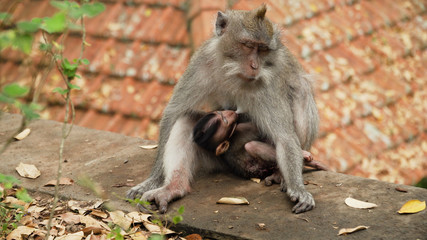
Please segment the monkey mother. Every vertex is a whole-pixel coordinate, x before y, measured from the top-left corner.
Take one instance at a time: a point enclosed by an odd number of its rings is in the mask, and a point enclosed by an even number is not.
[[[292,209],[293,213],[301,213],[312,209],[315,205],[313,197],[304,187],[302,175],[303,161],[302,150],[308,151],[317,134],[319,117],[315,103],[310,79],[290,51],[281,43],[279,27],[266,18],[266,6],[262,5],[257,9],[250,11],[231,10],[218,13],[215,26],[215,34],[194,53],[186,70],[176,86],[172,97],[164,112],[160,125],[159,145],[155,164],[148,179],[129,190],[127,197],[132,199],[138,197],[142,200],[156,203],[161,213],[167,212],[168,203],[174,199],[184,197],[190,190],[190,184],[197,169],[213,167],[215,162],[215,156],[197,146],[192,140],[192,130],[202,108],[207,105],[214,109],[236,109],[247,114],[260,131],[275,144],[279,169],[282,174],[281,190],[287,193],[291,201],[296,203]]]

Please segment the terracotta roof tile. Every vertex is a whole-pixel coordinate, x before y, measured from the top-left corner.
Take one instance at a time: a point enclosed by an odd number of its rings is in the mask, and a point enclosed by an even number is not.
[[[198,47],[206,40],[211,36],[212,36],[214,20],[215,20],[215,14],[218,12],[215,10],[211,10],[207,11],[204,11],[199,14],[193,21],[191,25],[191,32],[194,33],[198,33],[192,35],[192,40],[194,48]]]
[[[196,1],[193,1],[191,5],[187,15],[189,19],[192,19],[202,12],[205,11],[224,11],[227,4],[227,1],[223,0],[212,1],[208,0],[200,0]]]
[[[310,150],[313,155],[317,159],[327,164],[333,170],[340,172],[346,172],[352,168],[356,165],[363,159],[364,155],[358,150],[354,148],[354,144],[349,143],[346,139],[344,139],[338,135],[333,131],[326,136],[317,140],[311,150]]]

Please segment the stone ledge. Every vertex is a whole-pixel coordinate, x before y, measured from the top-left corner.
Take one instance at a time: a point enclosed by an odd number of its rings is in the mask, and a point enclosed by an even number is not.
[[[291,213],[292,204],[277,185],[269,187],[225,173],[212,174],[198,178],[193,185],[193,190],[189,195],[171,204],[170,210],[183,205],[185,210],[183,223],[177,226],[178,230],[190,233],[199,231],[203,236],[221,239],[332,239],[337,238],[338,229],[367,225],[369,229],[345,236],[346,239],[427,239],[427,210],[411,215],[399,215],[396,211],[409,199],[427,200],[427,190],[410,186],[404,186],[331,172],[311,172],[304,174],[304,179],[310,183],[306,187],[313,195],[316,201],[316,208],[309,212],[297,215]],[[136,209],[116,196],[124,196],[129,187],[113,188],[115,184],[126,183],[127,179],[133,179],[137,184],[148,176],[155,156],[155,150],[144,150],[138,147],[150,141],[117,134],[75,126],[66,142],[64,156],[67,161],[63,163],[63,176],[76,179],[83,174],[88,175],[108,192],[113,206],[121,210],[132,211]],[[23,186],[30,190],[51,193],[54,189],[42,186],[54,177],[56,172],[60,140],[61,123],[47,120],[39,120],[29,124],[32,131],[27,138],[12,143],[4,154],[0,155],[1,173],[15,176],[21,180]],[[3,114],[0,117],[0,145],[18,128],[21,115]],[[95,199],[95,195],[77,185],[60,187],[63,197],[81,200]],[[14,169],[21,162],[37,165],[42,174],[39,178],[33,180],[19,177]],[[369,210],[352,209],[344,204],[344,199],[350,196],[365,201],[376,203],[379,207]],[[217,205],[216,201],[223,196],[245,196],[251,204],[242,206]],[[394,189],[398,186],[408,189],[407,193],[398,192]],[[265,223],[266,230],[257,229],[257,223]]]

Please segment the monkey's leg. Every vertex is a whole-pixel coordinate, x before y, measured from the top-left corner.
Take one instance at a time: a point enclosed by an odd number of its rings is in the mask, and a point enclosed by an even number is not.
[[[306,166],[308,166],[314,168],[318,170],[330,171],[329,167],[322,163],[318,161],[314,160],[310,152],[303,150],[304,164]]]
[[[163,169],[165,178],[163,186],[143,193],[141,200],[151,202],[155,202],[161,213],[167,212],[168,203],[175,199],[185,196],[190,190],[190,183],[192,179],[194,165],[198,149],[192,139],[192,130],[194,124],[189,117],[185,116],[179,118],[173,126],[166,144],[163,159]]]
[[[251,141],[245,144],[245,149],[249,154],[252,157],[256,159],[260,159],[264,161],[275,162],[276,162],[276,151],[274,147],[270,144],[258,141]]]

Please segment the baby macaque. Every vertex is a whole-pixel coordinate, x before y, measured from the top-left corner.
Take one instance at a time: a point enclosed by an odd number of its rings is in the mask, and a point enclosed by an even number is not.
[[[230,166],[233,172],[245,178],[258,178],[265,179],[265,184],[270,185],[274,183],[280,183],[282,179],[281,175],[277,166],[276,155],[276,150],[273,144],[260,134],[255,125],[243,116],[238,114],[234,111],[228,110],[218,111],[209,113],[202,117],[196,124],[193,131],[193,140],[201,147],[209,151],[214,152],[228,165]],[[308,152],[303,150],[304,165],[320,170],[328,170],[327,166],[313,159],[312,155]]]

